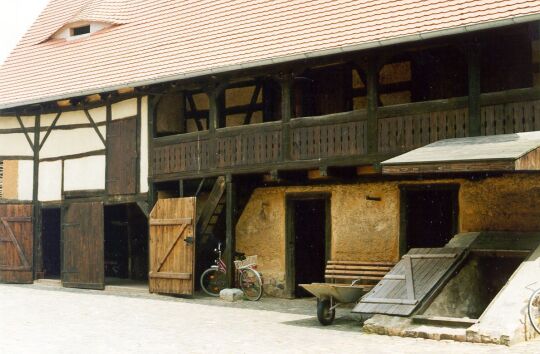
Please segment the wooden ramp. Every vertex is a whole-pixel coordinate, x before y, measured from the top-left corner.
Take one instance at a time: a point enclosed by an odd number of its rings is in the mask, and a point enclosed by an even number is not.
[[[465,258],[466,248],[417,248],[410,250],[392,270],[368,293],[363,297],[353,310],[354,313],[371,314],[383,314],[409,316],[422,304],[430,300],[449,279],[452,274]]]

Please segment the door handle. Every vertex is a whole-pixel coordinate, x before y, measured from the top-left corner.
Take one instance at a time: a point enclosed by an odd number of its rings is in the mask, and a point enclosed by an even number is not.
[[[189,236],[185,238],[184,241],[185,242],[188,244],[193,244],[194,240],[195,239],[191,236]]]

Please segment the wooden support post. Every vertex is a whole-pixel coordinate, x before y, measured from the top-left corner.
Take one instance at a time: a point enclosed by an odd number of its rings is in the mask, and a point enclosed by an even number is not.
[[[33,222],[34,240],[33,265],[34,279],[42,276],[43,269],[42,254],[41,231],[41,209],[38,196],[39,194],[39,170],[40,148],[39,150],[40,142],[40,125],[41,115],[38,113],[35,117],[33,148],[34,157],[33,166]]]
[[[468,72],[468,89],[469,99],[468,103],[469,117],[469,136],[479,136],[481,133],[481,116],[480,97],[481,89],[480,48],[480,44],[471,44],[467,50]]]
[[[182,198],[184,197],[184,180],[179,180],[179,197]]]
[[[220,97],[222,93],[226,86],[224,82],[223,84],[213,84],[208,87],[206,92],[208,96],[209,102],[209,118],[208,127],[210,138],[209,136],[210,142],[209,150],[210,156],[209,161],[210,167],[216,167],[217,156],[216,156],[218,152],[215,140],[215,134],[217,129],[220,128],[220,121],[222,105],[220,101]]]
[[[228,287],[233,287],[234,285],[235,270],[234,265],[235,241],[236,211],[236,193],[234,184],[232,180],[232,175],[226,175],[226,241],[225,258],[228,271],[227,274],[227,283]]]
[[[404,256],[403,259],[405,262],[405,278],[407,293],[407,298],[410,300],[415,300],[415,293],[414,284],[413,273],[412,262],[412,258],[408,256]]]
[[[367,136],[367,147],[368,153],[376,153],[378,150],[378,124],[377,117],[378,97],[379,75],[379,64],[376,58],[371,58],[367,64],[367,81],[366,85],[367,87],[367,127],[368,131]]]
[[[209,130],[211,134],[215,132],[218,127],[219,116],[220,114],[217,94],[215,90],[210,89],[207,93],[209,101]]]
[[[292,116],[292,94],[291,96],[293,82],[291,77],[292,76],[288,75],[280,80],[281,88],[281,96],[282,94],[281,103],[282,129],[282,153],[281,157],[282,161],[287,161],[291,159],[290,132],[290,127],[289,123]]]
[[[148,123],[147,121],[148,129],[147,135],[148,139],[148,188],[149,188],[147,197],[148,203],[148,209],[150,212],[153,208],[157,199],[157,193],[154,182],[153,177],[154,169],[154,139],[155,133],[154,128],[155,112],[155,108],[159,100],[157,97],[149,96],[147,101],[148,105]]]

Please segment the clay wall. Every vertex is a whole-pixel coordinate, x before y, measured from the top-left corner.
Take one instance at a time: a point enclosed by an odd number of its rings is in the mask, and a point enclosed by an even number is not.
[[[458,232],[481,231],[536,231],[540,230],[540,176],[532,174],[518,174],[476,180],[456,179],[413,181],[376,182],[342,185],[259,188],[255,190],[237,224],[236,234],[238,251],[259,255],[259,268],[264,275],[266,293],[275,296],[285,296],[285,273],[286,199],[288,194],[297,193],[329,193],[331,197],[331,253],[330,258],[340,260],[397,261],[399,257],[400,211],[400,185],[414,184],[455,183],[460,184],[459,199],[459,219]],[[368,200],[367,196],[374,198],[381,200]]]

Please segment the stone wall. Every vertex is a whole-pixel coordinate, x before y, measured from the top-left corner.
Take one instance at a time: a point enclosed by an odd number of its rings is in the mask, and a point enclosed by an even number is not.
[[[368,182],[349,185],[308,186],[259,188],[255,190],[238,222],[236,232],[238,250],[247,254],[257,254],[259,258],[259,268],[264,276],[266,293],[275,296],[285,296],[285,274],[286,198],[289,193],[329,193],[331,197],[331,258],[338,260],[387,261],[396,262],[399,258],[400,208],[399,185],[410,184],[460,183],[459,202],[459,221],[458,232],[479,231],[540,231],[540,176],[532,174],[519,174],[472,180],[458,179],[382,182]],[[367,196],[381,200],[368,200]]]

